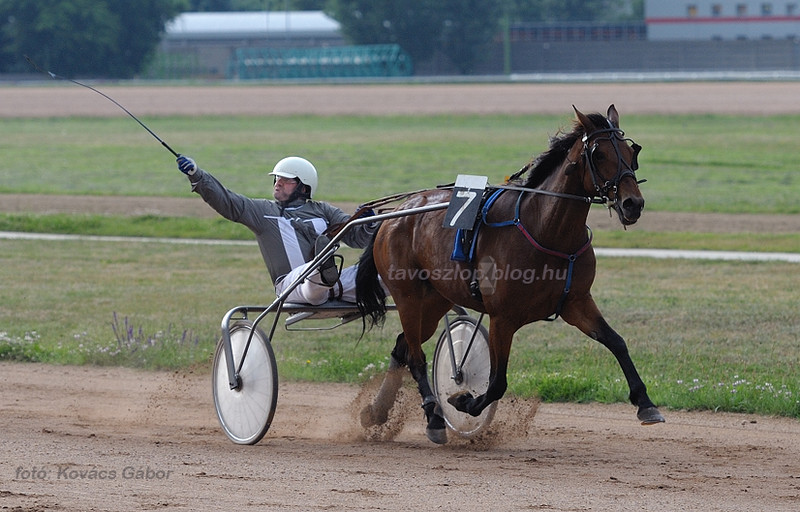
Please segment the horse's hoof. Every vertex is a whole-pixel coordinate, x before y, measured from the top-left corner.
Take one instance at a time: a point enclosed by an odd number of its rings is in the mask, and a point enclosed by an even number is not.
[[[446,428],[433,429],[431,428],[426,428],[426,435],[428,439],[432,442],[436,444],[443,445],[447,443],[447,433]]]
[[[437,402],[428,402],[425,406],[427,422],[426,431],[426,435],[431,442],[442,445],[447,443],[447,438],[446,425],[441,408]]]
[[[462,392],[464,393],[455,394],[448,397],[447,402],[451,405],[457,410],[461,412],[468,413],[468,405],[473,398],[472,394],[468,392]]]
[[[647,407],[649,408],[640,409],[637,414],[637,418],[639,419],[642,425],[651,425],[665,422],[665,418],[664,418],[656,407]]]
[[[367,428],[379,425],[383,425],[388,419],[388,414],[383,415],[383,417],[377,417],[373,405],[369,404],[362,409],[360,413],[360,418],[361,424],[363,428]]]
[[[376,425],[373,418],[371,405],[366,405],[360,412],[360,420],[362,428],[367,428]]]

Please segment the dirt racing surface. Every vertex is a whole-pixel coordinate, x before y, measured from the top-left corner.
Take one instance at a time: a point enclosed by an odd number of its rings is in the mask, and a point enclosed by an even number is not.
[[[436,446],[426,440],[418,395],[409,384],[393,414],[391,429],[364,432],[355,417],[375,388],[281,382],[276,416],[266,437],[254,447],[232,444],[219,428],[213,408],[210,371],[144,372],[125,369],[0,363],[0,508],[15,511],[248,510],[322,510],[599,511],[644,510],[675,511],[795,511],[800,509],[800,422],[792,419],[662,410],[668,422],[647,428],[638,424],[633,406],[547,404],[504,398],[489,432],[479,439]],[[622,114],[636,112],[727,112],[761,114],[800,111],[800,83],[681,83],[672,84],[524,84],[392,87],[388,86],[220,87],[185,89],[116,86],[106,91],[137,114],[213,113],[274,114],[284,113],[521,112],[568,112],[572,103],[584,110],[602,110],[614,102]],[[81,87],[0,87],[0,116],[123,115],[116,107]],[[675,229],[761,231],[767,226],[777,230],[798,231],[796,216],[672,216],[668,219],[652,216],[648,229]],[[72,211],[113,212],[115,200],[0,195],[2,211]],[[182,215],[209,214],[202,202],[184,203]],[[607,215],[599,209],[589,224],[597,228]],[[136,198],[136,207],[150,214],[148,198]]]
[[[366,438],[353,412],[365,402],[358,388],[342,385],[282,384],[274,423],[264,439],[255,446],[233,445],[218,427],[211,400],[209,376],[200,373],[154,373],[115,368],[52,367],[33,364],[0,364],[0,390],[2,394],[2,458],[0,462],[0,496],[3,510],[114,511],[149,510],[419,510],[516,511],[521,510],[592,511],[643,510],[692,511],[796,511],[800,506],[800,425],[795,420],[726,414],[667,412],[667,424],[650,427],[639,426],[632,405],[552,405],[502,400],[487,438],[473,443],[456,440],[442,447],[428,443],[415,389],[404,389],[405,403],[397,406],[406,425],[391,439]]]
[[[599,83],[593,84],[549,83],[429,84],[404,85],[392,84],[364,85],[297,85],[187,87],[123,86],[112,84],[92,84],[138,116],[152,116],[178,114],[199,115],[230,114],[262,116],[296,114],[338,115],[470,113],[480,114],[497,113],[519,114],[542,113],[571,115],[572,104],[584,112],[595,111],[605,112],[609,104],[614,103],[622,116],[633,113],[692,113],[787,114],[800,112],[800,82],[677,82],[673,83]],[[69,83],[50,81],[40,86],[0,87],[0,117],[50,117],[63,115],[117,116],[124,115],[118,107],[93,92]]]

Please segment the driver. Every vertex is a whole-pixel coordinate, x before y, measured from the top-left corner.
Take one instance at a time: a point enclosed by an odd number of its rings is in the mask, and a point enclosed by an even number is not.
[[[200,195],[212,208],[225,218],[248,227],[254,234],[278,295],[303,272],[315,255],[330,242],[323,233],[329,226],[346,222],[351,217],[340,209],[328,203],[312,200],[317,190],[318,176],[315,167],[306,159],[293,155],[280,160],[269,174],[273,179],[273,200],[250,198],[227,189],[211,174],[198,167],[192,158],[182,155],[177,158],[178,169],[188,177],[193,191]],[[285,301],[319,305],[332,298],[356,303],[355,290],[356,265],[344,268],[340,274],[333,257],[327,259],[290,293]],[[349,229],[341,239],[348,246],[364,249],[368,244],[377,226],[362,224]]]

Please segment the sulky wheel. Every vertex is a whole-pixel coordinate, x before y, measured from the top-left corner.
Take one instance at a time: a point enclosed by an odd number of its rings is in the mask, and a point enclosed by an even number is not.
[[[475,417],[457,410],[447,401],[450,396],[467,392],[475,396],[483,395],[488,387],[490,370],[490,361],[488,339],[488,331],[474,319],[468,316],[459,316],[449,323],[450,338],[448,338],[448,329],[444,330],[440,336],[435,349],[432,376],[434,391],[447,426],[458,435],[465,438],[475,436],[491,423],[497,406],[496,400],[479,415]],[[454,370],[451,355],[451,343],[452,339],[452,352],[455,357],[455,365],[462,370],[458,376]],[[473,340],[465,360],[464,356],[471,339]],[[477,327],[474,340],[472,336]]]
[[[271,424],[277,403],[278,381],[276,360],[270,343],[266,335],[259,328],[254,331],[250,322],[243,320],[237,320],[230,325],[230,339],[236,367],[240,364],[241,358],[251,332],[253,336],[247,349],[246,357],[239,373],[239,385],[237,389],[231,389],[228,377],[226,357],[223,340],[218,343],[213,362],[212,387],[215,407],[219,421],[226,435],[236,444],[255,444],[264,436]]]

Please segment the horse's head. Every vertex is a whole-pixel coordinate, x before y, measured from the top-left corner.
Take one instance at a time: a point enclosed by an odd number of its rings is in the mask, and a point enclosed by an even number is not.
[[[635,173],[638,167],[637,157],[641,147],[626,136],[619,126],[619,115],[613,103],[608,109],[606,119],[597,114],[588,116],[580,112],[573,105],[579,126],[584,135],[576,141],[570,152],[568,161],[583,164],[583,185],[587,194],[593,197],[598,197],[616,210],[621,223],[626,226],[633,224],[639,219],[645,203],[638,186],[643,181],[637,181]]]

